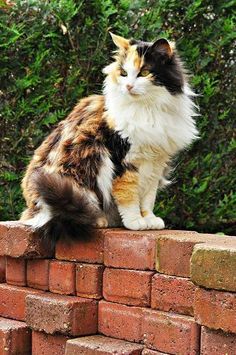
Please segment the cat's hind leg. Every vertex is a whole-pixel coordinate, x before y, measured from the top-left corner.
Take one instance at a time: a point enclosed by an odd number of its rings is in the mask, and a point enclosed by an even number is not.
[[[103,215],[99,217],[96,220],[95,227],[98,228],[107,228],[108,226],[108,220],[105,215]]]

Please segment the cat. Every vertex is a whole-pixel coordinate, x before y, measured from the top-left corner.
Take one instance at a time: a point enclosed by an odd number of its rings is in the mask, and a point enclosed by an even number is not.
[[[39,230],[46,238],[54,243],[61,236],[77,237],[89,235],[94,227],[102,228],[120,226],[133,230],[164,229],[165,225],[162,219],[154,215],[153,210],[158,189],[169,183],[166,175],[172,158],[181,150],[189,146],[198,136],[195,120],[195,106],[192,99],[194,95],[188,84],[188,79],[174,44],[163,38],[157,39],[154,43],[125,38],[111,33],[112,39],[117,48],[114,57],[114,61],[102,70],[105,75],[103,95],[93,95],[81,100],[65,120],[61,121],[36,151],[28,167],[22,182],[23,193],[27,206],[21,217],[21,221]]]

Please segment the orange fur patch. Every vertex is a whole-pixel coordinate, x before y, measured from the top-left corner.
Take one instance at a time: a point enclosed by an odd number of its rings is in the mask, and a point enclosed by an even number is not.
[[[142,217],[146,217],[148,215],[148,211],[142,210],[141,209],[141,213]]]
[[[143,61],[143,57],[140,57],[137,51],[137,46],[135,45],[131,45],[133,46],[130,46],[127,52],[127,61],[131,61],[134,65],[134,67],[138,70],[140,70],[143,65],[144,59]]]
[[[110,32],[110,34],[115,45],[120,48],[123,49],[127,49],[129,46],[129,40],[126,39],[120,36],[114,34]]]
[[[114,83],[117,83],[120,75],[120,68],[123,64],[124,62],[128,61],[132,63],[138,72],[139,71],[140,71],[144,64],[144,56],[140,57],[137,51],[137,46],[135,45],[131,45],[133,46],[129,46],[126,50],[122,49],[118,50],[114,56],[115,62],[111,63],[111,64],[104,68],[104,73],[109,75],[111,79]]]
[[[127,205],[125,206],[135,203],[137,203],[138,199],[138,175],[136,172],[126,171],[121,177],[117,177],[115,180],[114,179],[112,192],[114,197],[116,201],[119,205]]]

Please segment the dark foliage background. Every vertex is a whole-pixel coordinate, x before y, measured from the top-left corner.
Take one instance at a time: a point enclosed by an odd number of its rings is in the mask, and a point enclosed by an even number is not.
[[[197,119],[201,137],[189,150],[181,153],[176,161],[175,180],[171,187],[159,194],[155,210],[167,221],[168,227],[194,229],[199,231],[235,233],[236,211],[235,136],[235,86],[233,82],[235,75],[235,40],[233,6],[235,1],[228,0],[214,1],[162,0],[150,1],[134,0],[93,0],[89,1],[71,0],[43,0],[13,1],[0,0],[0,142],[0,219],[17,219],[24,206],[20,188],[20,182],[26,165],[30,159],[34,150],[57,122],[66,116],[78,99],[89,94],[101,92],[103,77],[100,71],[109,60],[114,47],[109,37],[108,30],[124,36],[147,40],[153,40],[160,36],[174,40],[192,75],[192,86],[199,95],[197,102],[201,109],[201,116]]]

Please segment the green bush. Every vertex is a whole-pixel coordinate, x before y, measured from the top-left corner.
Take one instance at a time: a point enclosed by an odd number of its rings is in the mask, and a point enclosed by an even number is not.
[[[109,30],[124,36],[147,40],[153,40],[161,36],[174,39],[187,67],[193,75],[191,81],[196,92],[200,94],[196,101],[200,108],[201,115],[197,121],[201,137],[189,150],[181,153],[175,163],[174,183],[166,190],[160,193],[156,205],[156,211],[166,220],[168,227],[194,229],[200,231],[234,233],[236,220],[235,167],[235,104],[233,83],[235,55],[233,49],[233,43],[235,39],[233,9],[234,1],[172,0],[141,1],[121,0],[94,0],[90,1],[74,0],[19,0],[10,6],[0,0],[0,46],[1,50],[0,63],[0,103],[1,107],[0,134],[1,143],[0,178],[0,219],[17,219],[24,205],[21,194],[20,183],[24,170],[35,149],[57,122],[66,116],[78,99],[89,94],[101,92],[103,77],[101,73],[102,67],[109,62],[113,45],[108,34]]]

